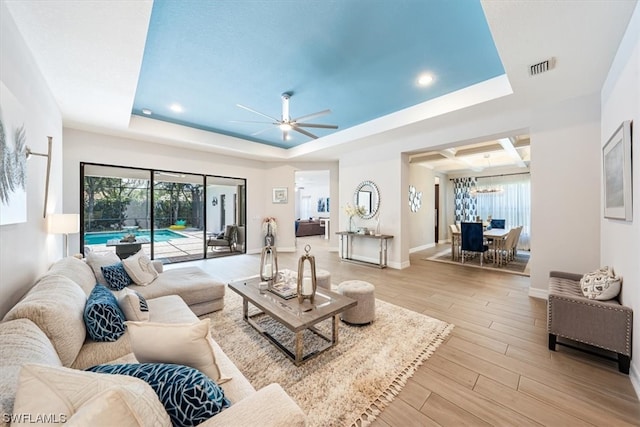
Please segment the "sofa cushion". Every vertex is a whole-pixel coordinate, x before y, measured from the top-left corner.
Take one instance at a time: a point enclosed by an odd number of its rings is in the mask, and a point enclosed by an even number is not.
[[[131,285],[130,288],[138,292],[148,299],[168,295],[178,295],[190,306],[198,303],[220,299],[224,298],[225,288],[224,283],[217,282],[208,273],[197,267],[181,267],[165,270],[150,286],[145,286]]]
[[[141,248],[139,252],[123,260],[122,262],[126,271],[134,283],[141,286],[147,285],[154,281],[158,276],[158,272],[151,261]]]
[[[120,258],[113,252],[99,252],[89,251],[86,255],[86,263],[90,266],[94,273],[97,283],[101,284],[106,286],[107,284],[101,270],[101,267],[115,264],[120,262]]]
[[[170,420],[155,392],[149,385],[139,379],[122,376],[105,375],[61,367],[32,364],[27,364],[22,368],[13,411],[20,414],[50,414],[69,419],[96,396],[107,390],[117,390],[125,395],[129,404],[135,408],[145,426],[170,426]]]
[[[84,312],[84,319],[88,335],[95,341],[115,341],[125,333],[125,317],[117,302],[115,297],[105,286],[97,284],[87,300]]]
[[[585,274],[580,281],[580,286],[583,293],[588,299],[603,300],[609,300],[617,297],[621,289],[621,279],[615,276],[613,270],[609,267],[606,266],[598,270]]]
[[[12,413],[14,400],[18,386],[20,370],[23,365],[29,363],[40,363],[55,366],[63,366],[51,342],[42,330],[34,323],[28,319],[17,319],[12,321],[0,322],[0,365],[0,414]]]
[[[83,317],[83,312],[86,300],[86,296],[83,290],[69,278],[59,275],[47,274],[41,278],[27,294],[5,315],[4,320],[12,320],[22,318],[27,318],[36,324],[48,337],[59,356],[64,366],[70,366],[78,354],[85,339],[86,333]]]
[[[122,262],[118,262],[111,265],[101,267],[101,271],[109,289],[114,290],[121,290],[133,283],[132,280],[126,271]]]
[[[148,321],[150,316],[148,304],[145,298],[137,292],[125,287],[124,289],[114,292],[120,307],[125,316],[126,320],[135,321]]]
[[[145,420],[136,410],[131,403],[126,389],[122,388],[113,388],[105,391],[95,396],[81,407],[65,424],[65,427],[110,427],[114,426],[123,427],[139,427],[143,426]]]
[[[170,363],[190,366],[199,370],[219,384],[230,378],[222,376],[217,365],[210,335],[210,319],[207,318],[194,323],[175,323],[171,324],[150,322],[126,322],[134,354],[137,360],[142,363]]]
[[[54,274],[66,276],[80,286],[88,297],[97,282],[94,273],[90,266],[84,261],[74,257],[66,257],[55,262],[48,271],[47,274]]]
[[[191,426],[199,424],[220,412],[225,408],[230,406],[230,402],[225,398],[223,390],[212,380],[196,369],[182,365],[166,364],[144,363],[142,364],[100,365],[87,369],[93,372],[127,375],[144,380],[153,388],[171,419],[174,426]]]

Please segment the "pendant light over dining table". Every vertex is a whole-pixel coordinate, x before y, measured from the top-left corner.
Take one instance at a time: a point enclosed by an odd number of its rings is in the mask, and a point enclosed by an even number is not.
[[[471,195],[476,196],[474,195],[481,194],[489,194],[502,193],[504,189],[500,186],[494,186],[492,176],[488,176],[490,181],[488,186],[483,185],[483,186],[478,185],[470,191]],[[487,159],[488,167],[489,168],[491,167],[490,154],[486,153],[483,158]]]

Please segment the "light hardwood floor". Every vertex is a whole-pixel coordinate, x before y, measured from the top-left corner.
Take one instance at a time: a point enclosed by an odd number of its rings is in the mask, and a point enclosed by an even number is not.
[[[326,240],[316,237],[298,239],[298,253],[279,253],[279,267],[295,269],[305,243],[310,243],[317,267],[331,271],[333,284],[356,277],[375,284],[377,298],[455,324],[453,332],[431,357],[422,365],[397,397],[372,424],[377,427],[488,425],[513,426],[543,425],[552,426],[613,426],[640,425],[640,405],[628,376],[617,372],[617,363],[559,346],[556,352],[547,350],[546,315],[546,301],[528,297],[529,278],[520,276],[428,261],[422,259],[442,250],[443,246],[412,254],[411,267],[401,270],[373,268],[340,261],[337,252],[328,252]],[[196,262],[215,277],[225,282],[240,277],[257,274],[260,255],[244,255]]]

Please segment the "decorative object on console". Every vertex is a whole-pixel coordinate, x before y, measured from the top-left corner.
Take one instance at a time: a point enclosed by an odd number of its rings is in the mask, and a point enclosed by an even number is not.
[[[297,291],[299,303],[303,303],[305,299],[309,299],[312,304],[313,304],[317,287],[316,269],[314,256],[309,254],[311,249],[310,245],[306,245],[304,249],[305,250],[305,254],[301,256],[298,263],[297,280]],[[308,263],[308,270],[305,271],[305,267]]]
[[[278,268],[277,251],[275,247],[269,246],[265,246],[262,250],[261,256],[260,267],[260,276],[261,280],[266,281],[272,284],[274,280],[278,274]]]
[[[409,205],[412,212],[416,212],[420,209],[422,201],[422,192],[417,192],[416,188],[412,185],[410,185],[409,188]]]
[[[78,233],[79,231],[79,214],[52,214],[48,216],[48,229],[51,234],[64,234],[64,256],[69,256],[68,245],[68,235]]]
[[[357,215],[362,216],[364,212],[364,207],[357,205],[352,205],[351,203],[347,203],[344,207],[345,213],[349,216],[348,231],[353,233],[355,230],[355,225],[353,221],[353,217]]]
[[[618,128],[604,146],[603,151],[604,197],[604,218],[619,219],[629,221],[633,220],[632,203],[632,121],[624,121]]]

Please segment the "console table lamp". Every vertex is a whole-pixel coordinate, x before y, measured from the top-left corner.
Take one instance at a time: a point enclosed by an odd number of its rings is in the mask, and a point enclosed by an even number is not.
[[[52,214],[48,216],[49,224],[49,233],[54,234],[64,234],[64,250],[65,256],[69,256],[68,249],[68,235],[78,233],[79,231],[79,214]]]

